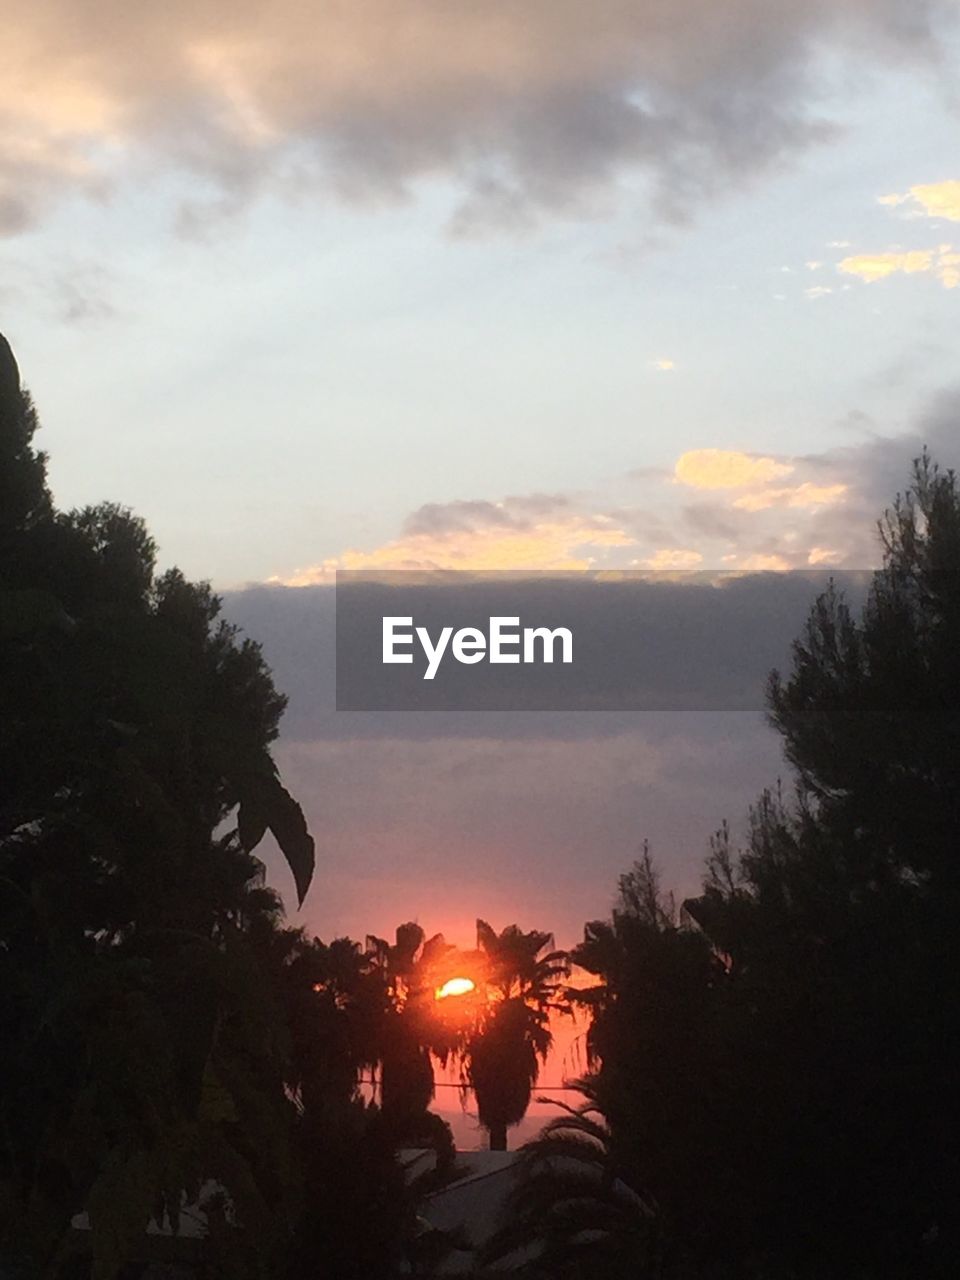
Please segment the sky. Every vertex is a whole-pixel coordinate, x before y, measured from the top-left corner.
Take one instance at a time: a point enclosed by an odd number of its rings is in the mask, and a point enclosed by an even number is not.
[[[621,717],[347,716],[332,711],[324,612],[336,568],[665,569],[865,568],[877,563],[876,522],[925,442],[945,465],[959,462],[960,177],[957,4],[923,0],[464,0],[174,1],[153,8],[102,0],[6,0],[0,20],[0,319],[39,407],[55,499],[65,508],[115,498],[146,517],[161,557],[224,591],[226,612],[259,639],[291,703],[277,757],[317,836],[319,870],[299,920],[323,935],[383,933],[410,917],[469,946],[474,918],[552,929],[563,946],[609,909],[618,877],[649,836],[667,887],[693,892],[711,832],[727,817],[739,832],[757,792],[787,774],[762,711]],[[271,878],[294,904],[283,865],[268,851]]]

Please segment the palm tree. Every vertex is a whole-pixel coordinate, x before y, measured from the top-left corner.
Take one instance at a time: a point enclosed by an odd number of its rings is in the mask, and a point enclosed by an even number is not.
[[[382,1109],[398,1136],[410,1136],[422,1128],[427,1109],[434,1096],[432,1052],[444,1060],[452,1047],[444,1028],[434,1017],[435,974],[444,957],[455,949],[439,933],[427,939],[423,929],[414,922],[398,926],[394,945],[376,936],[367,937],[367,958],[385,983],[386,1005],[379,1033],[379,1051]]]
[[[532,1277],[602,1280],[631,1280],[656,1273],[656,1213],[651,1203],[628,1185],[618,1161],[610,1128],[588,1078],[576,1084],[586,1098],[578,1108],[550,1099],[564,1113],[549,1123],[535,1140],[522,1148],[517,1167],[518,1182],[507,1204],[504,1224],[484,1249],[485,1264],[510,1262]]]
[[[462,1050],[464,1084],[476,1097],[481,1124],[488,1130],[491,1150],[507,1150],[507,1129],[523,1120],[531,1099],[532,1091],[553,1039],[549,1024],[550,1010],[560,1005],[560,982],[569,975],[567,954],[554,948],[553,935],[539,931],[524,932],[512,924],[498,934],[484,920],[477,920],[477,946],[484,967],[487,1001]]]

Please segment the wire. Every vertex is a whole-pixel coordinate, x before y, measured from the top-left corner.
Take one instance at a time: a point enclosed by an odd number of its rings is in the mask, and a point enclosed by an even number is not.
[[[579,1092],[575,1085],[541,1085],[537,1084],[533,1086],[535,1092]],[[435,1081],[433,1088],[451,1088],[459,1090],[471,1091],[470,1085],[464,1086],[455,1082]],[[376,1087],[380,1085],[380,1080],[362,1079],[358,1083],[362,1085]]]

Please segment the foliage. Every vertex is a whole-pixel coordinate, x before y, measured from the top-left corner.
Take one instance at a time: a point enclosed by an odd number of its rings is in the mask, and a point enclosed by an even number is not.
[[[176,1215],[210,1178],[226,1187],[239,1225],[258,1246],[245,1252],[245,1271],[267,1270],[281,1234],[292,1106],[283,1089],[288,1034],[265,972],[262,935],[281,935],[279,901],[265,886],[252,849],[269,825],[287,855],[302,898],[311,877],[313,847],[297,806],[280,785],[269,751],[284,705],[257,646],[219,618],[220,603],[205,585],[189,584],[178,571],[155,574],[154,545],[142,521],[114,503],[57,513],[46,488],[44,458],[31,447],[37,419],[4,343],[0,354],[0,909],[0,1249],[55,1273],[72,1245],[72,1215],[88,1211],[96,1276],[115,1276],[152,1215]],[[230,827],[239,806],[241,833]]]
[[[588,1080],[579,1083],[586,1100],[577,1108],[548,1099],[564,1113],[548,1123],[538,1137],[521,1149],[517,1167],[517,1182],[508,1203],[506,1221],[484,1248],[484,1263],[508,1265],[513,1273],[560,1280],[629,1280],[656,1273],[657,1219],[654,1209],[624,1181],[610,1130]]]
[[[548,1020],[552,1009],[559,1008],[560,983],[570,970],[566,954],[554,948],[552,935],[539,931],[524,932],[512,924],[497,934],[484,920],[477,920],[478,949],[484,965],[487,999],[462,1048],[463,1080],[476,1096],[480,1122],[489,1131],[491,1149],[506,1149],[506,1130],[524,1118],[540,1068],[553,1042]]]
[[[570,995],[590,1007],[591,1089],[606,1118],[618,1170],[657,1209],[660,1266],[670,1275],[813,1278],[946,1276],[956,1255],[956,1192],[960,1145],[953,1063],[960,1033],[957,1009],[960,793],[960,500],[956,480],[924,457],[917,462],[910,489],[881,523],[884,557],[861,617],[855,618],[835,585],[816,601],[787,675],[770,677],[769,710],[796,775],[796,795],[765,791],[752,812],[746,845],[735,849],[725,825],[713,840],[702,893],[679,912],[660,895],[648,851],[625,883],[610,921],[590,924],[572,958],[602,979],[593,989]]]

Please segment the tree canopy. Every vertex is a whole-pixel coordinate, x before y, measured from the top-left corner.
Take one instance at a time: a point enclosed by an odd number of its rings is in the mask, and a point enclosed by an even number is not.
[[[219,1178],[250,1221],[268,1222],[285,1163],[284,1026],[265,993],[257,937],[280,926],[280,906],[253,851],[269,827],[288,859],[301,901],[313,875],[313,845],[299,807],[282,786],[270,753],[284,706],[257,645],[220,618],[220,602],[206,585],[189,583],[177,570],[156,573],[154,543],[141,519],[113,502],[65,513],[56,509],[46,484],[44,455],[33,448],[37,418],[5,341],[0,351],[0,897],[0,1237],[25,1258],[49,1266],[71,1250],[70,1218],[88,1211],[98,1275],[111,1276],[153,1212],[178,1214],[182,1196],[196,1196],[204,1179]]]
[[[954,1071],[960,1027],[957,909],[960,892],[960,494],[955,476],[924,455],[915,464],[911,485],[879,524],[884,556],[861,615],[855,617],[836,583],[815,602],[787,673],[771,674],[767,707],[794,773],[794,787],[763,792],[752,812],[745,845],[737,848],[725,824],[712,841],[701,895],[677,907],[661,892],[649,849],[622,881],[612,919],[590,923],[571,958],[599,978],[594,987],[569,994],[590,1011],[588,1101],[603,1121],[602,1131],[569,1116],[530,1149],[531,1183],[518,1195],[512,1229],[550,1255],[561,1222],[591,1224],[560,1236],[584,1256],[571,1275],[619,1274],[610,1262],[611,1230],[643,1274],[812,1280],[943,1277],[955,1268],[960,1129]],[[601,1183],[574,1191],[576,1169],[549,1179],[552,1144],[560,1139],[587,1165],[598,1161],[654,1211],[656,1250],[631,1217],[618,1226]],[[590,1151],[568,1144],[589,1129]],[[576,1218],[557,1213],[557,1205],[579,1205]]]

